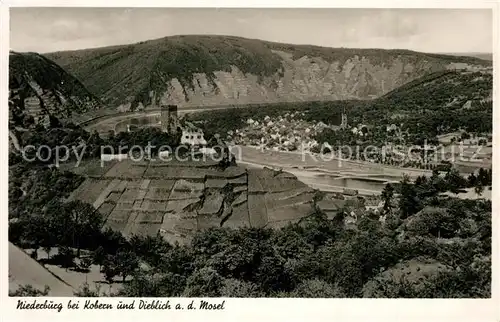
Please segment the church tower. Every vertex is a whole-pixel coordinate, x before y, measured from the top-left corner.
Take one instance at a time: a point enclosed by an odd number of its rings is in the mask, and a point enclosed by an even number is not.
[[[347,116],[345,112],[345,107],[344,107],[342,112],[341,121],[341,126],[340,124],[341,129],[346,129],[347,127]]]

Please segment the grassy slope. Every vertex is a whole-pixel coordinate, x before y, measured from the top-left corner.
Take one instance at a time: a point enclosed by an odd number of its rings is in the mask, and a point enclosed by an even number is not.
[[[262,76],[274,75],[282,70],[281,58],[271,50],[279,50],[291,53],[295,59],[305,56],[318,57],[330,62],[337,61],[341,64],[356,55],[367,57],[372,64],[389,64],[398,56],[417,65],[421,59],[441,64],[451,62],[461,62],[477,64],[487,64],[487,62],[474,58],[419,53],[405,50],[355,49],[317,47],[319,46],[282,44],[229,36],[190,35],[169,37],[142,42],[137,44],[52,53],[46,55],[84,81],[89,90],[102,97],[109,103],[116,104],[131,98],[126,95],[133,96],[136,102],[150,103],[149,90],[162,91],[168,79],[176,78],[185,86],[192,86],[192,73],[206,73],[210,79],[214,71],[231,71],[231,65],[237,66],[242,72]]]

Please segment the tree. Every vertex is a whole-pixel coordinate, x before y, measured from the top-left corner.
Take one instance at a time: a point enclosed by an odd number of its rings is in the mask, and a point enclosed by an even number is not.
[[[125,282],[126,277],[130,275],[137,269],[139,265],[139,261],[137,256],[134,252],[127,250],[119,250],[113,259],[117,272],[122,276],[123,282]]]
[[[450,238],[454,237],[459,227],[459,218],[456,218],[450,215],[446,209],[440,208],[427,207],[422,210],[407,220],[406,227],[408,232],[417,236],[431,236],[441,238]]]
[[[301,258],[310,253],[314,251],[313,245],[309,243],[304,232],[306,231],[299,226],[293,225],[285,226],[285,227],[273,234],[271,242],[272,242],[274,250],[282,257],[288,259],[297,259]]]
[[[30,255],[31,258],[35,260],[38,260],[38,249],[36,248],[34,249],[33,250]]]
[[[250,298],[263,297],[264,295],[259,289],[255,283],[244,281],[237,279],[232,278],[230,279],[224,279],[220,291],[220,297],[245,298]]]
[[[252,266],[254,258],[253,257],[254,253],[253,251],[238,243],[239,244],[228,244],[224,249],[208,258],[205,263],[216,269],[218,273],[225,277],[230,277],[241,278],[246,277],[248,267]]]
[[[477,183],[474,189],[475,193],[480,196],[481,196],[484,191],[484,186],[481,185],[481,183]]]
[[[477,181],[483,186],[487,186],[491,184],[491,175],[488,170],[481,168],[480,168],[478,172]]]
[[[106,227],[103,232],[99,234],[99,245],[102,246],[106,254],[114,254],[120,249],[126,248],[129,244],[122,234],[118,231],[114,230],[109,227]]]
[[[421,203],[417,196],[417,192],[413,184],[411,184],[409,177],[406,175],[404,175],[400,185],[400,194],[401,194],[399,202],[399,207],[402,215],[402,219],[406,218],[418,212],[421,208]]]
[[[475,177],[474,173],[472,173],[468,176],[467,180],[468,186],[471,187],[475,187],[477,180],[476,175]]]
[[[383,206],[383,212],[384,214],[388,214],[391,210],[392,206],[391,204],[394,192],[394,188],[393,187],[389,182],[384,188],[381,195],[384,203]]]
[[[100,269],[101,270],[104,263],[106,259],[106,253],[103,247],[101,246],[99,246],[93,253],[93,255],[92,260],[93,264],[98,265]]]
[[[87,141],[87,145],[89,148],[89,150],[85,152],[87,152],[89,156],[94,157],[100,157],[101,148],[104,144],[104,140],[100,137],[97,131],[94,131]]]
[[[302,298],[345,298],[346,296],[342,289],[337,285],[333,285],[325,281],[315,278],[317,279],[313,279],[307,280],[299,284],[290,294],[291,297]]]
[[[101,296],[100,291],[100,287],[98,286],[97,285],[95,290],[92,290],[87,282],[86,282],[82,284],[79,289],[74,292],[74,296],[79,297],[99,297]]]
[[[450,191],[456,194],[458,194],[459,191],[466,186],[466,179],[463,178],[460,174],[456,168],[451,168],[446,174],[444,178]]]
[[[284,259],[273,252],[274,253],[266,254],[263,256],[255,274],[255,280],[266,294],[274,294],[283,291],[290,291],[293,287],[293,279],[289,271],[285,269],[286,260]]]
[[[198,270],[194,271],[192,275],[187,279],[186,287],[183,293],[183,296],[188,297],[219,297],[223,279],[217,272],[217,271],[210,267],[205,267]]]
[[[338,228],[339,221],[329,221],[326,215],[320,212],[316,212],[311,216],[307,218],[303,225],[303,235],[309,244],[313,245],[314,249],[316,249],[332,240]]]
[[[160,266],[163,271],[168,271],[172,273],[188,277],[194,270],[195,268],[195,261],[201,259],[194,255],[194,251],[192,247],[181,246],[177,244],[164,256]]]
[[[172,247],[162,236],[143,236],[133,235],[129,241],[132,251],[139,255],[141,258],[150,264],[157,266],[162,259],[162,256],[166,255],[167,253]]]
[[[156,273],[140,270],[135,272],[130,282],[125,284],[118,294],[119,296],[134,297],[169,297],[174,296],[176,297],[181,296],[186,284],[186,277],[177,274],[173,274],[169,272],[160,273]]]
[[[27,284],[25,285],[20,285],[17,290],[13,291],[9,291],[9,296],[16,297],[37,297],[46,296],[49,294],[50,288],[49,286],[45,285],[44,290],[40,290],[33,287],[32,285]]]
[[[23,127],[28,128],[35,124],[35,121],[33,116],[31,115],[26,115],[23,120]]]
[[[397,229],[401,224],[402,222],[399,216],[399,212],[392,212],[387,215],[384,224],[384,226],[387,230],[387,234],[390,236],[396,236],[397,234]]]
[[[114,281],[114,277],[119,274],[115,264],[112,259],[114,259],[112,257],[108,256],[104,262],[104,263],[101,269],[101,273],[103,273],[106,281],[109,283],[111,288],[111,285]]]
[[[415,185],[417,186],[426,184],[427,182],[427,177],[423,175],[422,176],[418,176],[415,181]]]
[[[434,169],[430,178],[429,182],[435,193],[439,192],[443,192],[447,190],[447,185],[445,180],[441,177],[438,169]],[[440,164],[439,167],[443,167]]]
[[[80,259],[79,268],[84,271],[88,273],[92,264],[92,258],[87,256],[87,257],[82,258]]]
[[[60,246],[59,251],[58,258],[62,266],[66,268],[66,270],[71,267],[74,267],[75,264],[74,259],[74,254],[73,250],[69,247],[65,246]]]
[[[67,232],[66,237],[68,239],[68,243],[71,243],[77,250],[76,256],[79,258],[82,247],[94,243],[94,238],[99,235],[103,223],[103,219],[99,212],[98,212],[89,204],[78,201],[72,201],[64,205],[63,213],[66,218],[66,225],[72,225],[66,228]]]
[[[56,117],[52,115],[49,115],[49,123],[50,128],[61,128],[62,126],[62,125],[59,119]]]
[[[26,240],[35,250],[37,250],[42,247],[44,249],[48,256],[50,256],[51,247],[56,243],[54,234],[51,230],[47,220],[41,215],[31,215],[25,222],[24,229],[22,235],[22,239]]]
[[[42,245],[46,235],[46,227],[44,222],[41,216],[30,216],[18,224],[22,226],[21,239],[25,240],[34,250],[38,258],[38,250]]]

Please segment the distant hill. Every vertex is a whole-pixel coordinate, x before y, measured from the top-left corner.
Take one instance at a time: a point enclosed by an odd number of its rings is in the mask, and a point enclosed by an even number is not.
[[[390,101],[394,106],[398,106],[402,109],[411,110],[425,108],[433,110],[445,108],[470,108],[474,105],[492,103],[493,77],[491,69],[482,69],[474,71],[443,71],[430,74],[410,82],[386,94],[380,98],[380,101]]]
[[[478,58],[483,60],[492,61],[493,59],[493,54],[491,53],[444,53],[445,55],[462,56],[466,56]]]
[[[45,55],[81,80],[85,86],[107,104],[125,110],[163,104],[175,104],[183,106],[201,106],[323,100],[367,99],[380,96],[410,81],[433,72],[449,69],[474,65],[486,66],[492,63],[473,57],[421,53],[405,50],[328,48],[315,46],[285,44],[228,36],[189,35],[169,37],[120,46],[50,53]]]
[[[391,121],[397,123],[404,123],[409,127],[411,132],[432,135],[438,135],[462,129],[475,133],[491,133],[493,120],[492,116],[493,108],[492,102],[493,92],[493,77],[491,68],[472,71],[444,71],[431,74],[410,82],[371,102],[358,112],[367,119],[374,119],[381,115],[388,115],[388,119],[380,122],[385,123]]]
[[[99,107],[100,103],[96,97],[88,91],[78,79],[68,73],[57,64],[45,57],[36,53],[24,53],[10,52],[9,59],[9,104],[10,120],[12,125],[23,125],[26,120],[26,116],[30,115],[36,119],[44,118],[51,116],[58,118],[68,118],[74,113],[82,113]]]

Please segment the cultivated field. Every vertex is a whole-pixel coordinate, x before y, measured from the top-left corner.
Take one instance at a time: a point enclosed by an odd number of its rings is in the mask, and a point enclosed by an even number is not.
[[[312,189],[289,173],[265,169],[247,169],[235,166],[223,170],[215,168],[212,163],[194,163],[136,162],[125,160],[107,165],[102,169],[99,178],[95,174],[99,171],[94,171],[69,198],[90,202],[106,219],[106,225],[122,232],[125,236],[162,234],[169,241],[188,242],[196,230],[222,226],[235,227],[247,226],[258,227],[281,225],[303,218],[311,214],[314,194]],[[82,167],[93,167],[95,162],[89,162]]]

